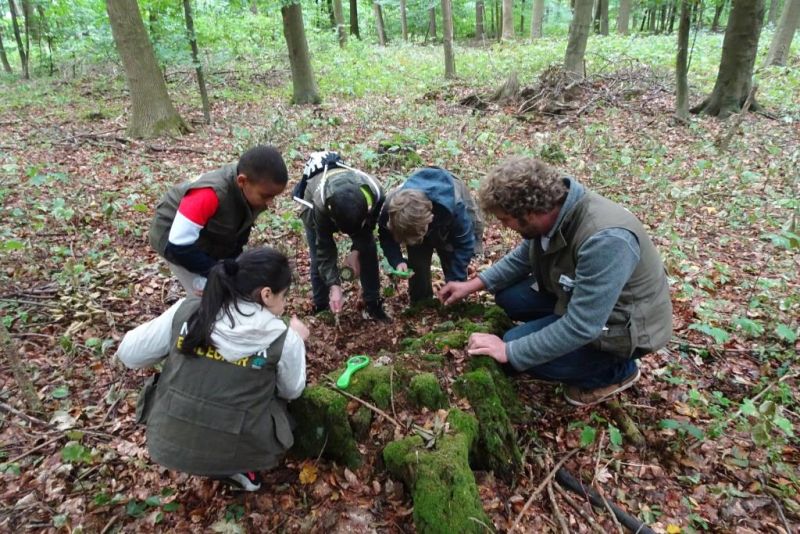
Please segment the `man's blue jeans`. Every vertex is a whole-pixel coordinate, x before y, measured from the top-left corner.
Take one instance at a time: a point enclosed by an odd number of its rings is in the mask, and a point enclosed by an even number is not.
[[[635,360],[622,361],[614,356],[586,345],[555,359],[527,370],[531,375],[544,380],[555,381],[587,389],[594,389],[621,382],[636,370]],[[512,320],[525,322],[507,331],[502,339],[506,342],[521,338],[538,331],[559,319],[554,313],[555,297],[550,294],[536,291],[531,288],[535,281],[535,277],[530,277],[498,292],[495,296],[495,303],[501,307]]]

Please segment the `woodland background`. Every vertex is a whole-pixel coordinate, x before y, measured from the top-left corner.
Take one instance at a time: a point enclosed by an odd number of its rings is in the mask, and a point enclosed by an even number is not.
[[[793,37],[800,15],[800,0],[698,0],[452,1],[311,1],[294,4],[268,1],[0,0],[0,316],[0,529],[81,532],[188,531],[386,532],[415,530],[410,491],[386,473],[379,453],[394,436],[392,424],[377,416],[360,448],[364,464],[353,470],[326,459],[292,457],[266,477],[266,488],[254,495],[236,495],[217,482],[162,470],[148,461],[142,429],[132,422],[136,396],[149,371],[123,371],[110,358],[123,332],[159,314],[181,294],[148,244],[145,235],[153,207],[168,186],[231,161],[253,143],[272,143],[282,149],[294,182],[309,151],[328,148],[392,186],[421,164],[443,165],[475,187],[489,167],[510,154],[540,156],[633,211],[647,225],[667,264],[675,310],[675,336],[668,348],[642,360],[643,378],[619,403],[646,440],[644,445],[631,445],[608,406],[575,409],[564,402],[558,387],[523,378],[514,379],[527,415],[513,426],[523,455],[522,469],[510,483],[480,468],[474,472],[482,507],[498,532],[519,521],[519,531],[614,531],[619,527],[604,509],[570,503],[563,493],[538,494],[523,516],[519,515],[554,463],[572,451],[566,467],[657,532],[795,532],[800,516],[798,365],[799,180],[800,46]],[[383,277],[387,302],[396,319],[390,326],[361,322],[357,288],[348,288],[349,307],[340,324],[310,316],[309,384],[322,383],[350,354],[395,355],[445,324],[461,324],[459,311],[430,307],[408,315],[404,283]],[[310,314],[307,252],[296,210],[285,194],[258,222],[250,242],[279,245],[293,257],[298,273],[288,312]],[[452,386],[468,364],[463,336],[424,349],[442,360],[434,372],[452,406],[470,407]],[[491,220],[479,271],[516,245],[518,237]],[[433,429],[439,415],[397,402],[395,418]]]

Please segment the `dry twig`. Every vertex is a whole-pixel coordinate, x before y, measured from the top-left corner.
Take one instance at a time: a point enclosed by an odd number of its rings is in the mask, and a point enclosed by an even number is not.
[[[527,511],[530,506],[535,499],[552,479],[564,463],[576,453],[580,450],[576,448],[571,451],[560,460],[539,485],[530,496],[515,520],[510,530],[510,531],[514,531],[517,527],[521,519]]]

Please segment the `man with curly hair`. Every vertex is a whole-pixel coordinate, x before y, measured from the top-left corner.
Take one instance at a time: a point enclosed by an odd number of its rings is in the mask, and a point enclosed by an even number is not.
[[[504,226],[519,233],[525,240],[497,263],[468,282],[448,282],[437,295],[447,305],[485,288],[494,294],[496,303],[514,320],[524,322],[501,337],[477,332],[469,338],[468,353],[488,355],[497,361],[540,378],[565,383],[565,400],[576,406],[594,405],[633,385],[641,376],[635,360],[666,345],[672,333],[672,309],[667,279],[662,260],[641,222],[627,209],[585,188],[582,184],[533,158],[513,157],[492,169],[482,183],[478,195],[483,212],[494,215]]]

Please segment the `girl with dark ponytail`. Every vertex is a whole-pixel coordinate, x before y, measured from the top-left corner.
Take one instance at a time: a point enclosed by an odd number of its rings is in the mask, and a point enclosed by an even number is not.
[[[310,332],[298,318],[292,316],[288,329],[281,318],[292,274],[287,258],[275,249],[264,247],[246,251],[237,258],[220,261],[211,269],[202,298],[192,297],[180,301],[159,317],[126,334],[116,355],[128,368],[140,368],[164,361],[163,371],[151,378],[140,396],[136,421],[147,423],[147,443],[151,458],[165,467],[194,474],[226,479],[248,492],[260,489],[260,479],[256,472],[276,465],[293,443],[285,402],[297,398],[305,387],[305,342]]]

